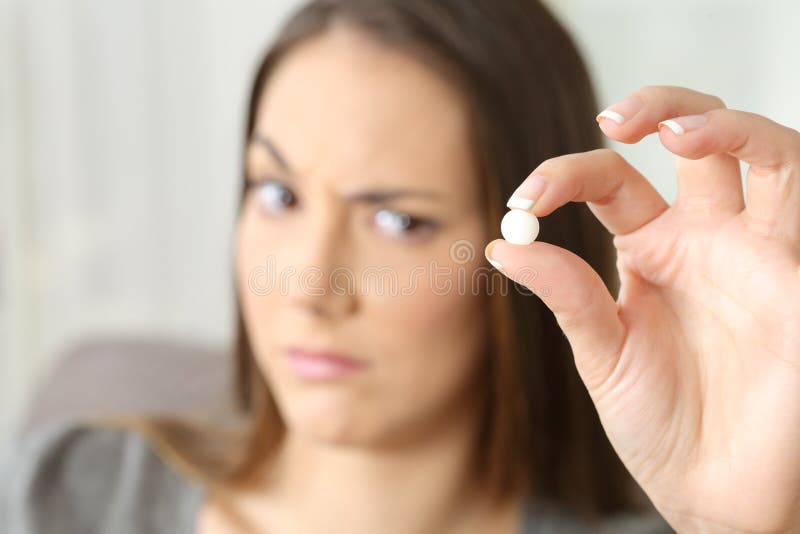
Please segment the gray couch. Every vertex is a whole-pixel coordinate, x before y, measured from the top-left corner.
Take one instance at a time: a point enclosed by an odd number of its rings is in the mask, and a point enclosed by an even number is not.
[[[121,414],[153,415],[172,414],[200,415],[213,417],[230,411],[232,403],[232,359],[229,350],[211,347],[192,341],[165,338],[144,340],[131,337],[87,340],[69,348],[39,384],[22,422],[22,432],[53,423],[75,421],[98,416]]]

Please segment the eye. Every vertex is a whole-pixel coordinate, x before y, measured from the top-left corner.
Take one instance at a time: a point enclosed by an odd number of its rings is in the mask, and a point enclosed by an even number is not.
[[[266,212],[273,213],[279,213],[295,207],[297,203],[296,195],[289,188],[279,181],[271,180],[264,180],[256,184],[253,184],[256,189],[257,201],[260,209]]]
[[[419,234],[423,234],[433,230],[436,226],[434,222],[429,220],[413,216],[408,214],[386,209],[377,211],[374,217],[374,223],[381,231],[393,237],[410,237]]]

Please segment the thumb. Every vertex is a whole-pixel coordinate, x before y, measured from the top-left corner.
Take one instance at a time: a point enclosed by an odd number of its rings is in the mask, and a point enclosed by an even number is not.
[[[488,244],[485,250],[486,258],[506,276],[529,289],[540,298],[552,312],[570,344],[580,376],[590,393],[594,392],[608,380],[616,366],[625,338],[626,329],[619,317],[617,304],[596,271],[580,257],[565,249],[545,242],[535,242],[529,245],[515,245],[499,238]]]

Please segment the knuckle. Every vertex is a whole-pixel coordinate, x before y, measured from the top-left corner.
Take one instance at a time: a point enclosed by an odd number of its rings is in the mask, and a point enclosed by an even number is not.
[[[613,172],[617,172],[630,166],[629,162],[618,152],[609,148],[604,148],[602,149],[597,149],[594,155],[597,165],[594,166]]]
[[[727,110],[727,106],[721,97],[713,94],[705,93],[698,93],[708,100],[707,106],[709,107],[709,111],[722,110]]]
[[[642,85],[633,94],[641,98],[645,105],[652,104],[656,102],[667,100],[677,92],[683,91],[687,89],[678,86],[656,85]]]
[[[598,157],[608,161],[611,165],[616,165],[624,163],[624,159],[619,153],[612,149],[608,148],[600,148],[592,152]]]
[[[735,118],[739,112],[725,108],[718,108],[710,110],[705,113],[708,118],[713,121],[720,117],[730,117]]]
[[[800,158],[800,132],[797,130],[792,128],[788,128],[789,132],[789,136],[791,141],[791,149],[792,153],[795,157]]]
[[[664,86],[652,85],[644,85],[636,89],[632,94],[644,99],[648,97],[653,97],[664,93]]]
[[[558,156],[546,160],[539,165],[535,171],[530,174],[535,174],[541,172],[547,175],[551,175],[554,177],[563,174],[570,166],[580,154],[566,154]]]
[[[541,163],[530,175],[541,173],[560,181],[566,181],[580,179],[579,170],[589,167],[616,168],[627,164],[625,158],[616,151],[609,148],[599,148],[584,152],[565,154],[548,159]]]
[[[659,98],[660,88],[659,86],[649,85],[644,85],[646,86],[641,86],[632,92],[630,93],[629,97],[638,97],[646,106],[650,103]]]
[[[701,92],[681,86],[655,85],[645,85],[640,87],[632,93],[642,99],[645,104],[661,101],[668,101],[673,100],[677,97],[688,96],[693,94],[706,100],[705,106],[711,109],[723,109],[728,108],[722,98],[716,95]]]

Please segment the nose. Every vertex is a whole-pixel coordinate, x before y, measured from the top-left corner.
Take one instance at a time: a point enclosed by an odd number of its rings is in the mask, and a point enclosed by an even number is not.
[[[292,256],[295,260],[291,266],[296,270],[289,288],[288,298],[292,307],[315,316],[330,319],[339,319],[353,313],[357,306],[355,283],[355,274],[348,261],[350,254],[350,241],[348,237],[345,223],[334,213],[315,215],[305,224],[301,235],[295,236]]]

